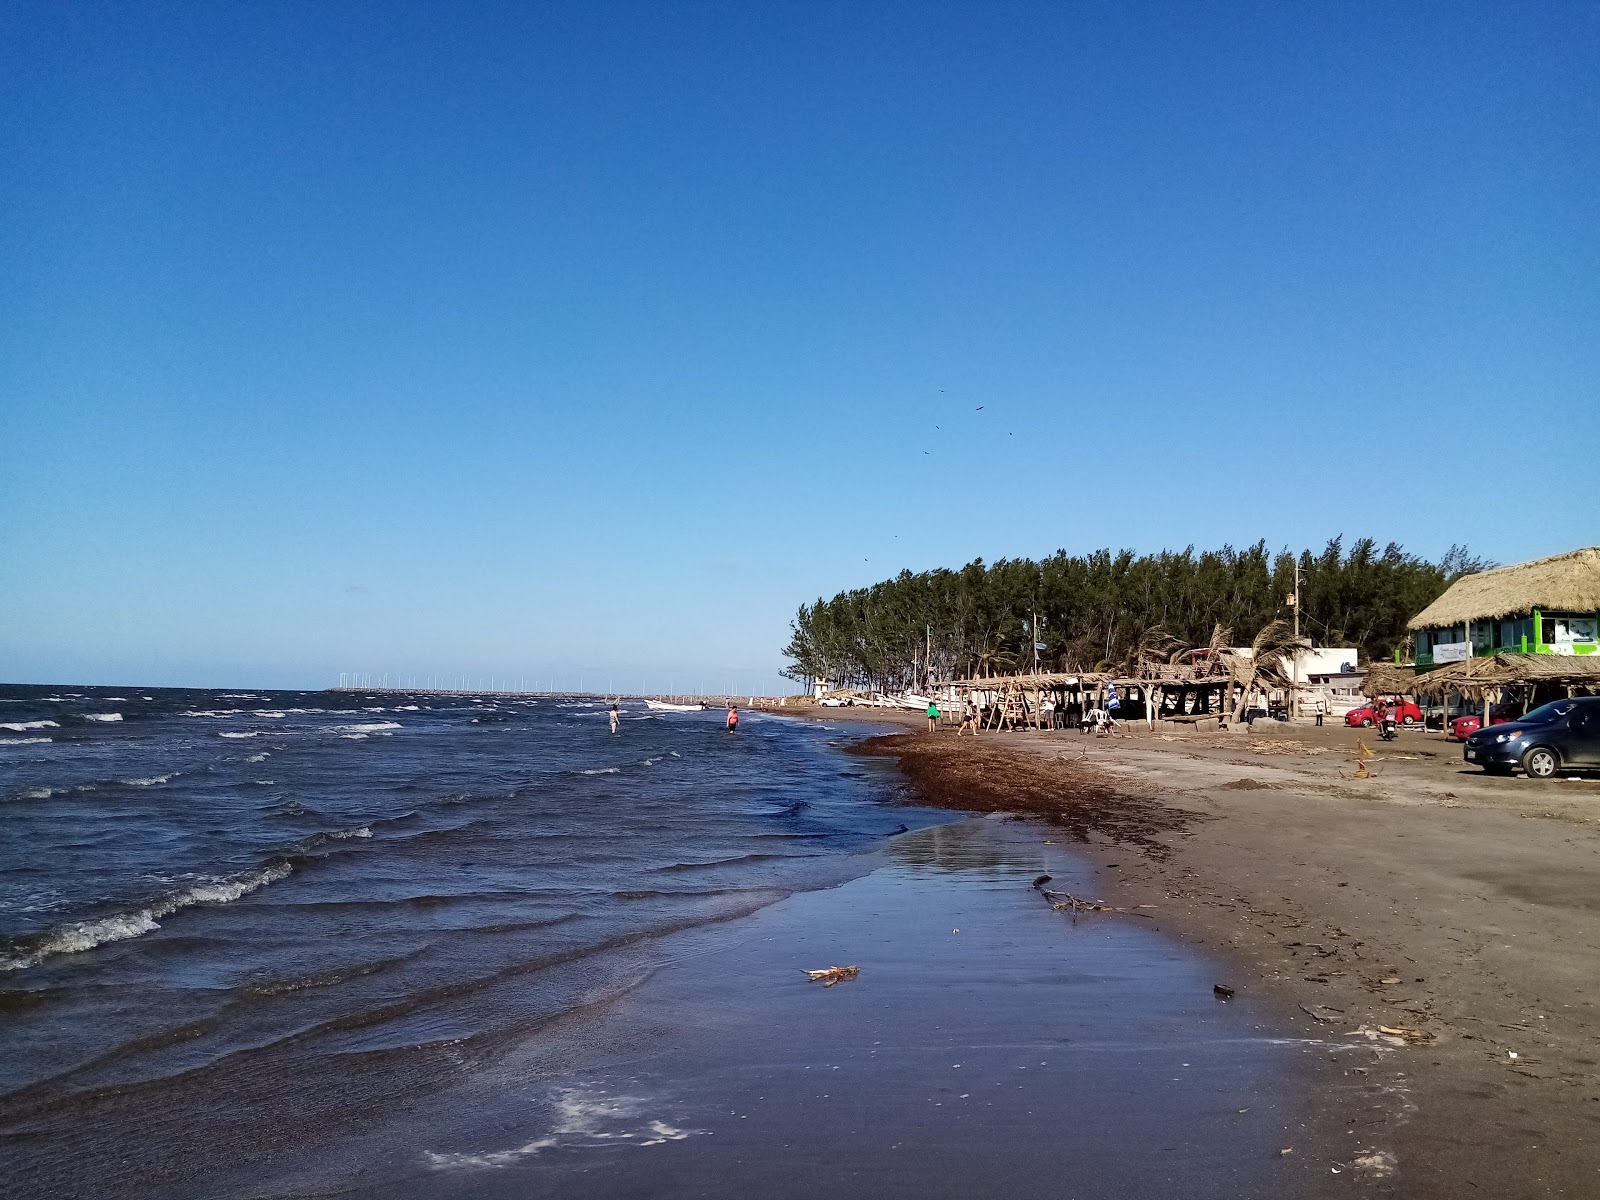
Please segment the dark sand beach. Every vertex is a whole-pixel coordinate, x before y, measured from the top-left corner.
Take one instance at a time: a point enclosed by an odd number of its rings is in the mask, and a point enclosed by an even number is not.
[[[1383,1147],[1364,1173],[1374,1187],[1405,1197],[1600,1195],[1600,1027],[1592,987],[1600,972],[1600,782],[1498,779],[1462,767],[1459,745],[1413,731],[1366,759],[1372,778],[1356,778],[1357,742],[1374,743],[1369,731],[1262,724],[1258,732],[1177,735],[1135,727],[1127,737],[1025,733],[966,738],[892,734],[861,749],[897,757],[919,795],[942,806],[1034,813],[1054,823],[1095,866],[1094,898],[1156,914],[1162,931],[1219,956],[1232,986],[1305,1035],[1361,1038],[1389,1051],[1359,1072],[1341,1068],[1347,1088],[1313,1095],[1310,1125],[1331,1139]]]

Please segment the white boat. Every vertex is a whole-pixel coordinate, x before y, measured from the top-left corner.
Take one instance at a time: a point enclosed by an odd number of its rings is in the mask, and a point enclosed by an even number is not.
[[[645,700],[648,709],[658,711],[671,711],[678,712],[701,711],[705,705],[697,704],[679,704],[656,700]]]

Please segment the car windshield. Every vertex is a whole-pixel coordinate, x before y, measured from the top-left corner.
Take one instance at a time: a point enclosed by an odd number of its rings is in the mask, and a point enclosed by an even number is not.
[[[1521,723],[1536,724],[1550,723],[1570,713],[1575,706],[1575,701],[1571,699],[1563,699],[1548,703],[1532,710],[1520,719]]]

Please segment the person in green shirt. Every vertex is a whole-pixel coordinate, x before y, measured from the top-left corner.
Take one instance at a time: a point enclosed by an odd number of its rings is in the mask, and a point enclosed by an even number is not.
[[[935,732],[937,727],[937,723],[940,716],[940,711],[935,701],[930,700],[927,709],[928,732]]]

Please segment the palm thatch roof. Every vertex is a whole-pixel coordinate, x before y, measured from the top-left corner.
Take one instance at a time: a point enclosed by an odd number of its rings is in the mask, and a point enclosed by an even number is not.
[[[1091,672],[1042,672],[1036,673],[945,680],[933,685],[938,688],[951,687],[973,691],[990,691],[1001,692],[1011,689],[1035,690],[1068,687],[1093,688],[1113,678],[1110,674]]]
[[[1457,693],[1472,699],[1482,699],[1486,692],[1498,693],[1506,687],[1546,684],[1600,690],[1600,655],[1575,656],[1505,653],[1468,659],[1416,677],[1410,685],[1414,694],[1436,696],[1449,692]]]
[[[1559,555],[1463,576],[1407,624],[1410,630],[1454,626],[1468,621],[1489,620],[1528,612],[1534,608],[1588,612],[1600,610],[1600,547],[1588,547]]]
[[[1414,693],[1417,677],[1414,668],[1379,662],[1370,666],[1363,681],[1361,689],[1362,693],[1369,697],[1388,695],[1406,695]]]

